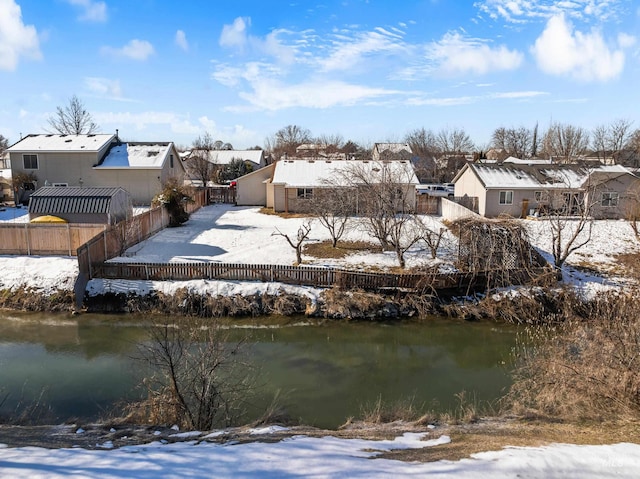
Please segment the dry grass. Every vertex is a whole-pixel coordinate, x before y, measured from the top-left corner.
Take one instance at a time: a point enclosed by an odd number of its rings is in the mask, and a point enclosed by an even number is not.
[[[309,243],[305,245],[303,250],[304,254],[318,258],[331,258],[336,259],[343,258],[349,255],[362,252],[370,253],[371,252],[380,252],[380,247],[368,242],[360,241],[340,241],[334,249],[332,243],[329,239],[321,242]]]
[[[636,280],[640,280],[640,253],[627,253],[623,254],[616,255],[616,262],[623,270],[626,276],[632,279]]]
[[[296,218],[308,218],[310,214],[306,213],[296,213],[276,212],[271,208],[263,207],[259,209],[259,213],[267,215],[277,216],[285,219]]]
[[[635,424],[567,424],[554,422],[492,419],[473,424],[440,428],[434,429],[433,439],[443,434],[450,435],[451,443],[422,449],[400,450],[384,453],[382,457],[396,460],[429,462],[443,460],[454,461],[467,458],[476,453],[500,450],[508,446],[537,447],[554,443],[591,444],[610,444],[622,442],[640,442],[640,428]]]

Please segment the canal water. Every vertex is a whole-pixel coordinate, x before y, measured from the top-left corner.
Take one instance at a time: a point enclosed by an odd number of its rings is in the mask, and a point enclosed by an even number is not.
[[[439,318],[419,322],[369,323],[332,322],[310,325],[305,318],[271,319],[229,320],[233,340],[247,338],[243,354],[254,367],[260,387],[253,402],[253,415],[259,415],[277,393],[288,414],[304,423],[320,427],[336,428],[350,417],[359,417],[364,405],[371,405],[380,397],[386,404],[412,397],[414,405],[424,410],[449,411],[457,405],[456,395],[462,392],[474,402],[491,401],[501,396],[510,383],[511,352],[515,344],[516,328],[505,325],[461,322]],[[138,345],[148,339],[145,319],[134,316],[26,314],[0,313],[0,420],[38,401],[46,407],[47,415],[42,417],[45,422],[94,421],[106,417],[119,403],[141,396],[140,384],[144,368],[138,357]]]

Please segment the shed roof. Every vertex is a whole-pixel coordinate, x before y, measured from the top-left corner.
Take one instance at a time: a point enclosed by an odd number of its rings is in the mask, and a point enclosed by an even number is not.
[[[115,135],[111,134],[93,134],[71,135],[49,134],[30,134],[23,138],[8,149],[9,152],[49,152],[72,151],[84,151],[97,152],[111,142]]]
[[[95,169],[145,168],[157,169],[161,168],[168,157],[172,149],[173,143],[137,143],[130,142],[114,144],[104,159]]]
[[[284,184],[290,187],[315,187],[326,186],[326,181],[330,180],[339,184],[346,184],[345,177],[350,168],[363,168],[373,180],[386,172],[396,178],[401,179],[408,184],[417,184],[419,183],[410,161],[396,161],[348,160],[280,160],[276,162],[272,182],[274,184]]]
[[[30,196],[29,209],[30,214],[83,213],[109,213],[111,209],[111,202],[114,197],[123,193],[129,195],[123,188],[117,187],[42,187],[35,192]]]

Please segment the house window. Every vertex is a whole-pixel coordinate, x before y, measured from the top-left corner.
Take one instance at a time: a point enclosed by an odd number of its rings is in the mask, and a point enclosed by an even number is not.
[[[297,191],[297,198],[300,199],[312,199],[313,189],[309,188],[298,188]]]
[[[34,191],[35,189],[35,184],[32,182],[27,182],[23,183],[23,190],[26,191]]]
[[[616,192],[603,192],[602,195],[601,206],[604,207],[617,207],[618,205],[619,198],[619,194]]]
[[[513,204],[513,191],[500,191],[499,194],[499,204],[502,205],[509,205]]]
[[[544,196],[542,191],[535,191],[534,193],[534,197],[535,201],[539,203],[539,202],[543,201]]]
[[[174,157],[172,153],[170,156],[170,168],[174,168]]]
[[[24,169],[38,169],[38,159],[36,154],[23,154],[23,157]]]
[[[68,187],[68,183],[53,183],[52,186],[57,187]]]

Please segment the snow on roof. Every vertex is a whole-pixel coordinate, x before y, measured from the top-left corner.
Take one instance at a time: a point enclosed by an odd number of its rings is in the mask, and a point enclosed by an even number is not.
[[[263,150],[219,150],[217,151],[211,152],[216,155],[215,157],[218,164],[228,164],[234,159],[240,159],[246,161],[251,161],[254,163],[259,164],[263,163]]]
[[[95,168],[101,169],[118,168],[161,168],[172,149],[172,143],[121,143],[113,146],[101,164]]]
[[[96,152],[102,149],[106,145],[111,142],[115,135],[111,134],[68,135],[52,134],[32,134],[25,137],[10,147],[7,151],[14,152],[29,152],[38,151],[45,152],[68,151],[89,151]]]
[[[396,178],[407,178],[406,183],[415,184],[419,183],[410,161],[391,161],[385,162],[366,160],[280,160],[276,163],[272,184],[284,184],[289,187],[311,187],[326,186],[326,180],[331,180],[340,183],[340,179],[344,179],[343,174],[348,172],[350,168],[364,168],[372,178],[384,171]]]
[[[469,164],[469,168],[473,170],[487,189],[508,187],[513,189],[556,188],[578,188],[584,185],[592,175],[599,175],[604,174],[608,176],[624,174],[631,174],[628,170],[620,165],[602,165],[595,167],[589,167],[577,165],[522,164],[506,163],[501,164],[491,163],[483,163]]]

